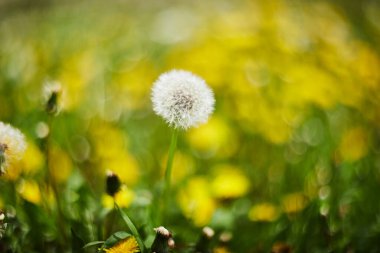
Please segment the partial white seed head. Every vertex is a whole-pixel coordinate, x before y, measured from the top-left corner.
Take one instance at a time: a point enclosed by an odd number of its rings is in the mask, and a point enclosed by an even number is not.
[[[213,237],[215,233],[213,229],[209,227],[205,226],[207,227],[204,227],[202,231],[204,235],[208,238],[212,238]]]
[[[162,226],[159,227],[154,229],[156,233],[163,235],[165,237],[171,237],[171,233],[166,228]]]
[[[214,108],[215,99],[212,90],[207,85],[204,80],[190,72],[179,70],[172,70],[161,75],[153,85],[152,92],[152,98],[153,108],[156,114],[164,118],[169,125],[178,128],[186,129],[207,122],[208,119]]]
[[[0,168],[1,169],[0,174],[6,171],[4,170],[12,165],[16,161],[20,159],[24,153],[26,148],[26,144],[24,136],[18,129],[12,127],[11,125],[0,122],[0,156],[1,161]]]
[[[49,113],[58,114],[61,110],[63,106],[63,95],[64,97],[62,86],[60,82],[56,81],[46,81],[43,86],[43,98],[46,109]]]

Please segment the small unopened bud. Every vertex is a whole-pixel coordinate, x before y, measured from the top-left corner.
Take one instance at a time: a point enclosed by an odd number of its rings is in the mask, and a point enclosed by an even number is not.
[[[2,238],[4,233],[5,233],[5,229],[7,225],[8,224],[4,223],[5,217],[5,215],[3,211],[1,209],[0,212],[0,239]],[[2,252],[1,250],[1,246],[0,249],[1,253]]]
[[[175,247],[175,242],[173,238],[169,238],[168,243],[168,245],[170,249],[174,249]]]
[[[172,235],[169,230],[162,226],[159,227],[154,229],[156,233],[156,236],[152,245],[151,250],[152,253],[168,253],[170,248],[171,247],[169,246],[174,244],[174,240],[170,237],[172,237]],[[171,241],[172,239],[172,243]]]
[[[210,253],[213,251],[211,245],[211,241],[215,233],[213,229],[209,227],[205,227],[202,229],[202,233],[195,247],[195,252],[198,253]]]
[[[207,226],[203,228],[202,232],[207,238],[211,238],[213,237],[215,233],[213,229],[209,227],[208,228]]]
[[[114,173],[112,172],[107,172],[106,183],[106,193],[109,195],[113,197],[119,190],[120,192],[121,184],[119,177]]]
[[[224,232],[220,235],[219,240],[223,243],[228,243],[232,238],[232,234],[229,232]]]

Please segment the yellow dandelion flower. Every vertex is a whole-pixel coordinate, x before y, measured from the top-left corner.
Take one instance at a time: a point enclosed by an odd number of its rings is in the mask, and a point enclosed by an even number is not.
[[[24,180],[17,186],[17,190],[22,198],[28,201],[37,205],[41,202],[41,195],[39,187],[36,181],[32,180]]]
[[[239,168],[229,165],[220,165],[215,168],[215,177],[211,183],[211,188],[214,196],[218,198],[235,198],[240,197],[246,194],[249,189],[250,185],[249,180]]]
[[[273,204],[269,203],[263,203],[255,205],[250,209],[250,210],[248,214],[250,220],[255,221],[265,221],[270,222],[276,220],[278,217],[279,213],[277,209]]]
[[[213,253],[230,253],[230,251],[225,247],[218,247],[214,249]]]
[[[37,145],[32,142],[27,142],[27,146],[22,160],[16,161],[13,165],[11,170],[7,170],[7,173],[4,175],[6,179],[13,181],[15,181],[19,178],[21,174],[33,175],[37,173],[44,165],[44,157]]]
[[[208,123],[196,128],[191,129],[187,134],[187,138],[192,147],[193,147],[199,152],[206,155],[211,155],[216,154],[222,156],[229,156],[235,153],[238,146],[236,134],[232,130],[227,123],[222,118],[218,117],[212,117]]]
[[[172,179],[173,183],[177,183],[191,175],[195,169],[195,164],[192,158],[188,155],[179,151],[177,151],[174,157],[172,168]],[[163,176],[165,173],[166,164],[168,157],[164,156],[161,162],[161,175]]]
[[[121,181],[129,185],[134,185],[138,180],[140,175],[140,171],[138,163],[134,156],[129,153],[128,148],[128,141],[122,130],[107,123],[95,123],[96,127],[91,129],[92,141],[94,144],[94,153],[96,158],[99,159],[99,168],[104,169],[104,173],[108,170],[117,174]]]
[[[282,200],[282,206],[285,213],[296,213],[302,211],[306,206],[308,201],[307,200],[304,194],[299,192],[295,192],[297,193],[292,193],[285,196],[284,197]]]
[[[135,196],[134,192],[124,185],[123,185],[120,190],[116,194],[115,192],[114,198],[106,194],[104,194],[102,198],[102,202],[103,206],[110,209],[114,207],[114,201],[116,202],[119,207],[129,207],[133,201]]]
[[[369,142],[369,137],[365,129],[360,127],[356,127],[348,130],[344,132],[339,148],[340,154],[343,160],[348,161],[355,161],[360,159],[365,156],[368,152],[369,146],[368,148]]]
[[[177,200],[183,213],[185,214],[185,216],[193,220],[194,224],[200,227],[208,224],[212,217],[216,208],[216,202],[211,196],[209,189],[209,183],[206,178],[200,177],[195,177],[190,180],[183,189],[181,189],[177,197]]]
[[[127,238],[122,240],[110,248],[108,249],[104,249],[105,252],[110,253],[135,253],[140,252],[140,250],[137,242],[135,238],[136,237],[131,236]]]
[[[50,164],[51,168],[52,178],[53,176],[57,183],[62,183],[66,181],[71,174],[73,168],[73,164],[69,154],[64,151],[57,146],[54,146],[51,150],[50,157],[51,161],[55,161]]]

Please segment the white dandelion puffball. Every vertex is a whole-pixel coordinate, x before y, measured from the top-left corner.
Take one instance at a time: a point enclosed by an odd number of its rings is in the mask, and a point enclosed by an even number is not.
[[[154,231],[159,234],[163,236],[168,238],[172,236],[171,235],[170,231],[165,228],[166,227],[161,226],[157,228],[154,228]]]
[[[164,118],[169,125],[178,128],[186,129],[207,122],[208,118],[214,109],[215,100],[212,90],[207,85],[203,79],[187,71],[179,70],[172,70],[159,76],[158,80],[153,84],[152,93],[152,98],[153,108],[156,114]]]
[[[0,122],[0,167],[1,169],[0,174],[4,173],[6,168],[12,165],[15,161],[20,160],[26,149],[26,144],[24,136],[18,129],[12,127],[11,125]]]

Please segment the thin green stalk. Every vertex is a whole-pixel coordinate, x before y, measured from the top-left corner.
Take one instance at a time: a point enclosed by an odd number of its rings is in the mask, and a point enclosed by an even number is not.
[[[172,168],[174,157],[175,152],[177,144],[178,134],[178,129],[174,129],[172,134],[170,148],[169,147],[169,152],[168,159],[165,172],[165,192],[165,201],[167,201],[167,199],[170,195],[171,179]]]
[[[146,250],[145,245],[137,229],[130,218],[129,217],[125,212],[123,212],[117,204],[118,203],[114,202],[115,209],[117,210],[129,229],[135,237],[139,245],[141,252],[142,253],[144,253]]]
[[[60,238],[63,246],[64,242],[68,240],[68,236],[65,229],[65,219],[63,209],[60,200],[59,192],[57,183],[53,175],[52,176],[51,159],[51,134],[53,126],[53,119],[51,115],[49,115],[48,118],[48,126],[50,130],[49,134],[46,138],[45,146],[46,168],[46,192],[48,196],[50,192],[50,186],[53,193],[56,202],[57,208],[58,219],[57,224],[61,234]],[[48,209],[50,212],[49,208]]]

